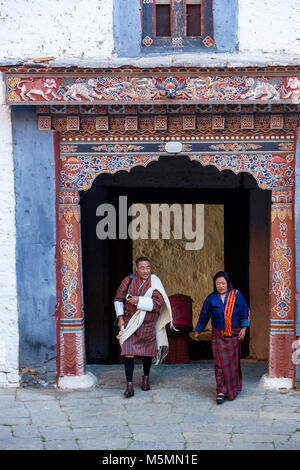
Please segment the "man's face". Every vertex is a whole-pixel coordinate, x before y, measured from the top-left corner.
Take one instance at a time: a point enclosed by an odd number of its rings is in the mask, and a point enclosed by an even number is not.
[[[150,263],[147,261],[140,261],[136,267],[136,273],[140,278],[144,280],[148,279],[151,274],[151,270]]]

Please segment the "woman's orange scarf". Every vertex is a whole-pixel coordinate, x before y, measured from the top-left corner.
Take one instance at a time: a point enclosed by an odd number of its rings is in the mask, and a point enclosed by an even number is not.
[[[231,319],[235,302],[236,299],[236,295],[234,290],[232,289],[229,294],[226,304],[225,311],[225,330],[221,330],[222,335],[227,336],[232,336],[231,327]],[[236,289],[236,293],[238,292]]]

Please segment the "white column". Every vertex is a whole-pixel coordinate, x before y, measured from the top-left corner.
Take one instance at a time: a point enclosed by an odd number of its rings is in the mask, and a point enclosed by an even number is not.
[[[5,95],[4,78],[2,73],[0,73],[0,185],[0,303],[1,307],[0,314],[0,387],[16,387],[19,383],[19,342],[18,319],[16,273],[16,235],[15,212],[14,172],[11,115],[11,111],[9,106],[5,105]]]

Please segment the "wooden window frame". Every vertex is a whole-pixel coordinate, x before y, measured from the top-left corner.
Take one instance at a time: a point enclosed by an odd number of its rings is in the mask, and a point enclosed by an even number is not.
[[[141,11],[142,33],[141,46],[144,51],[153,51],[161,52],[162,48],[168,51],[196,49],[195,50],[203,49],[206,50],[215,48],[213,26],[213,0],[201,0],[201,36],[186,36],[186,0],[170,0],[171,8],[171,36],[157,37],[156,32],[155,14],[156,10],[156,0],[140,0],[141,4]]]
[[[153,4],[153,37],[162,38],[164,37],[162,36],[156,36],[156,0],[155,0]],[[173,15],[172,4],[172,0],[170,0],[170,36],[164,36],[167,38],[172,38],[173,36]]]

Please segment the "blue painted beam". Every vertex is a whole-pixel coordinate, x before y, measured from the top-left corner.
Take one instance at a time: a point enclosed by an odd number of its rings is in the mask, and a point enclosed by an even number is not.
[[[15,173],[16,213],[16,258],[19,323],[20,345],[19,349],[20,367],[40,368],[44,362],[56,356],[56,334],[55,321],[53,316],[56,298],[55,247],[55,174],[52,132],[38,131],[36,107],[12,107],[13,148]]]

